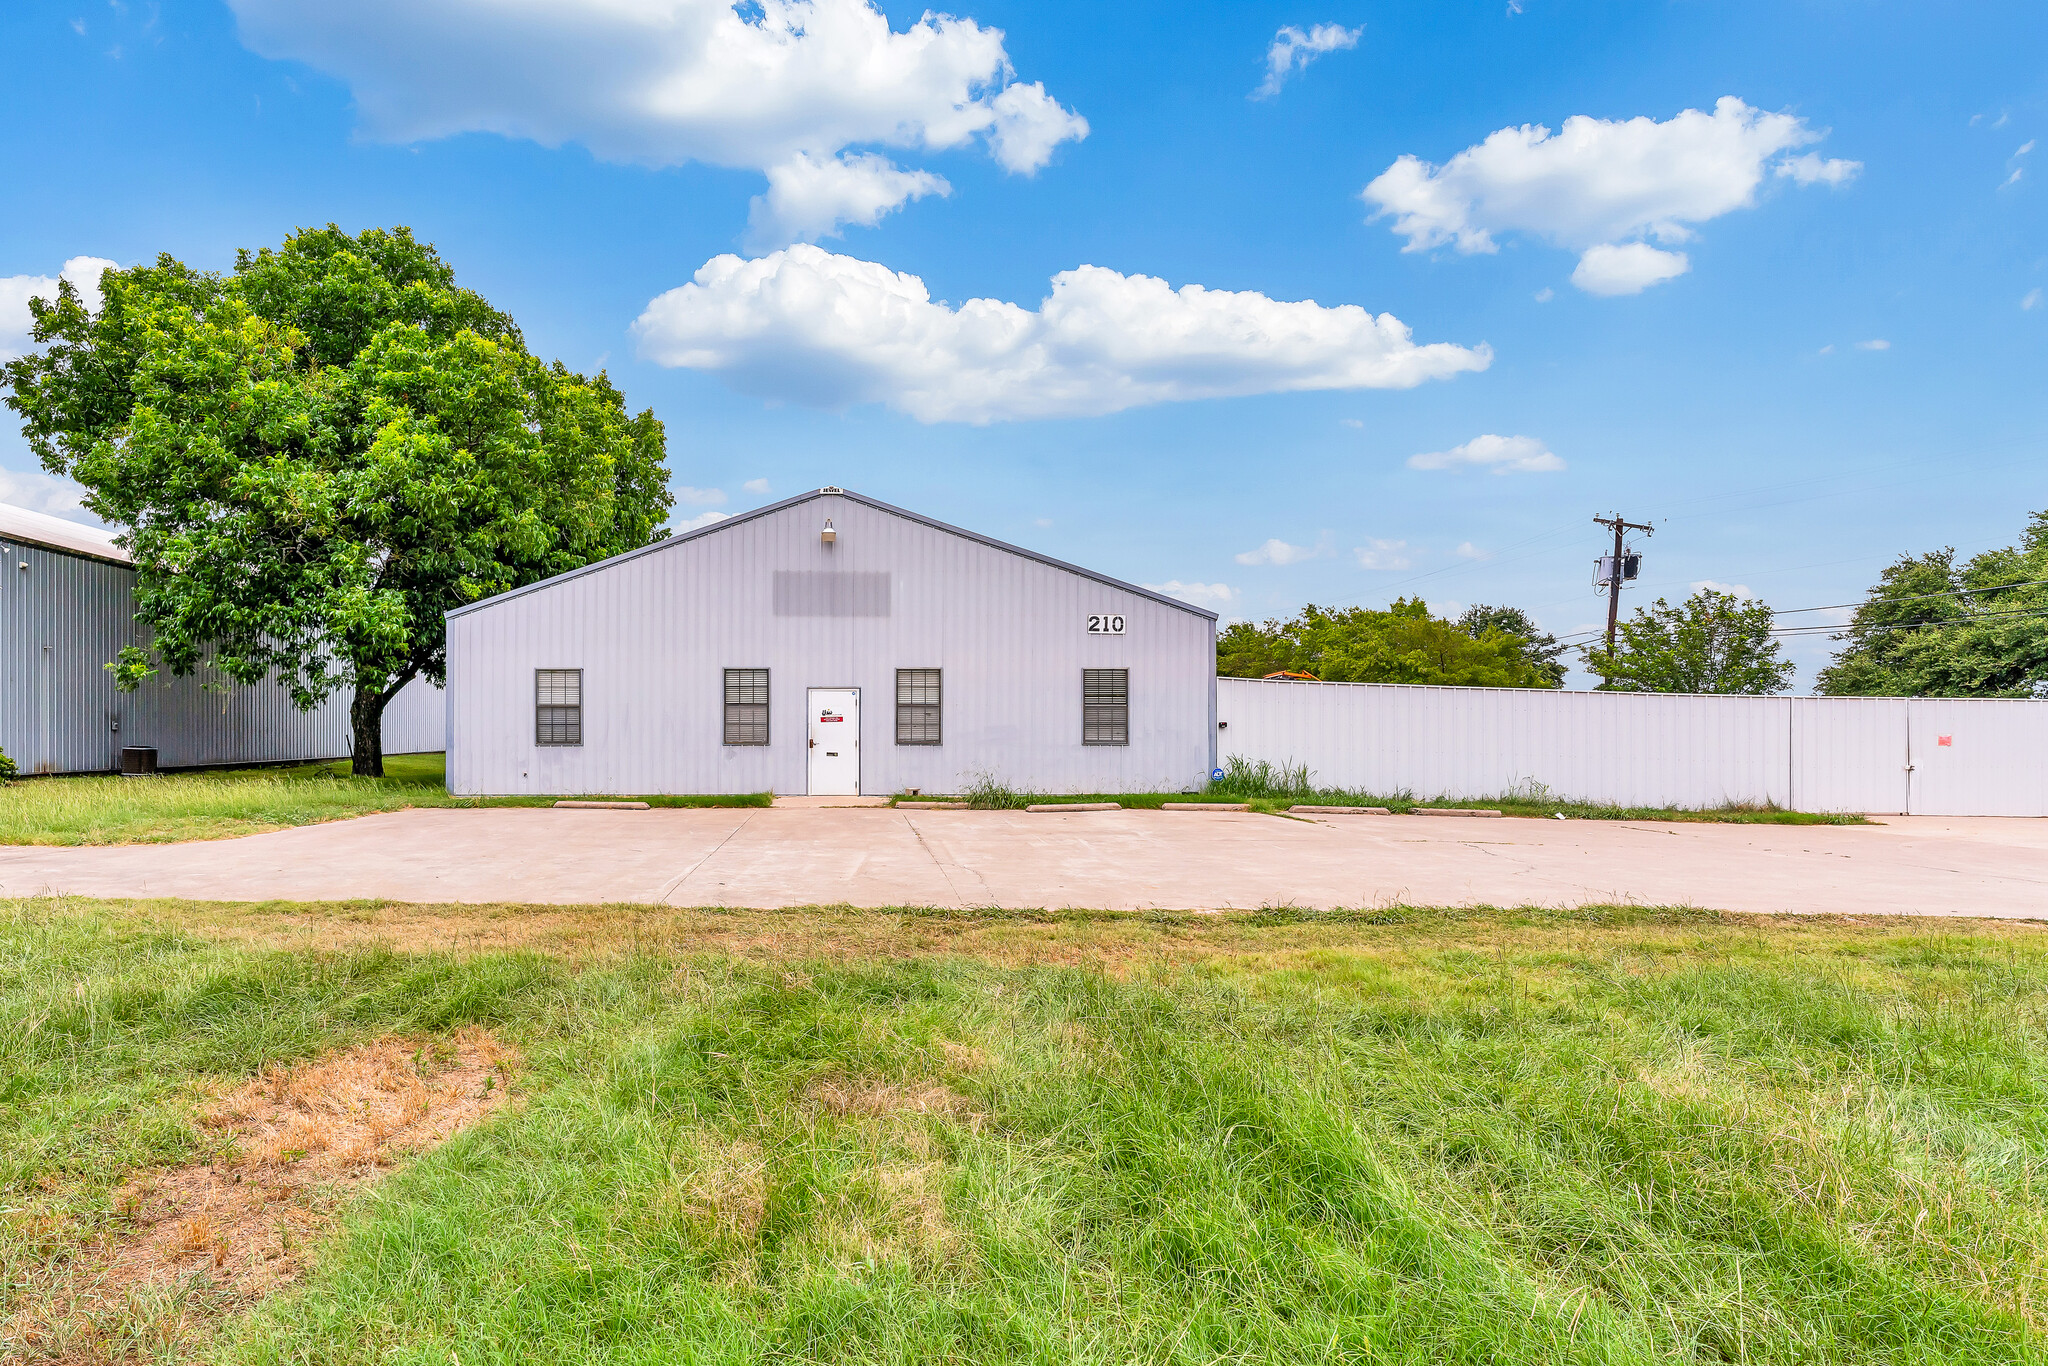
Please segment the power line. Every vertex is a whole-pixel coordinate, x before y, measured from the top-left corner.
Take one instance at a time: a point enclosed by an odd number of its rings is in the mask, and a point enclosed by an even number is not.
[[[1797,609],[1774,609],[1773,615],[1785,615],[1843,608],[1858,608],[1877,602],[1889,603],[1915,601],[1945,597],[1978,595],[2029,587],[2048,585],[2048,580],[2039,580],[1975,589],[1956,590],[1894,598],[1868,599],[1862,602],[1838,604]]]
[[[1891,631],[1930,626],[1964,625],[1999,618],[2048,616],[2048,607],[1994,612],[1980,612],[1962,616],[1864,627],[1863,631]],[[1847,632],[1851,627],[1847,624],[1772,628],[1771,635],[1827,635]]]

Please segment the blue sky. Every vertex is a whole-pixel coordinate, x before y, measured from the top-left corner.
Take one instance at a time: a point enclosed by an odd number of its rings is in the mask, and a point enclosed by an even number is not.
[[[344,7],[291,0],[21,1],[0,11],[6,210],[0,217],[0,351],[24,294],[81,256],[131,264],[165,252],[212,269],[303,224],[410,225],[521,326],[537,352],[610,375],[667,423],[680,521],[835,482],[1145,584],[1176,584],[1234,618],[1420,593],[1441,606],[1511,602],[1562,634],[1601,619],[1588,579],[1600,512],[1656,522],[1638,602],[1707,581],[1746,587],[1782,609],[1850,601],[1900,552],[2006,544],[2048,499],[2048,239],[2041,192],[2048,153],[2048,7],[1831,3],[1045,4],[960,0],[952,24],[856,0],[727,8],[706,0],[366,0]],[[61,510],[10,425],[0,432],[0,496]],[[1796,642],[1804,686],[1826,642]]]

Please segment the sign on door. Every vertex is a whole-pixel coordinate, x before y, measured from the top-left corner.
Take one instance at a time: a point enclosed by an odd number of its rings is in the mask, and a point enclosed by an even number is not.
[[[812,795],[858,795],[860,791],[860,729],[858,689],[809,689],[808,790]]]

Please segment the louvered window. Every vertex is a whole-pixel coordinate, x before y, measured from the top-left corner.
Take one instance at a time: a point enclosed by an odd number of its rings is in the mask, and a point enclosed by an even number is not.
[[[769,741],[769,670],[752,668],[724,669],[723,744],[728,745],[767,745]]]
[[[900,745],[937,745],[941,743],[941,704],[942,690],[941,671],[937,669],[899,669],[896,674],[896,742]]]
[[[542,746],[579,746],[583,743],[582,722],[581,669],[536,669],[535,674],[535,726],[536,744]]]
[[[1128,669],[1083,669],[1083,745],[1129,745]]]

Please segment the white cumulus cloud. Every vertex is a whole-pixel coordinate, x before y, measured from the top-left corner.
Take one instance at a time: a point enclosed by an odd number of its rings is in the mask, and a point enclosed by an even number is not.
[[[1691,108],[1662,123],[1651,119],[1605,120],[1582,115],[1569,117],[1558,132],[1533,124],[1500,129],[1440,166],[1405,154],[1366,187],[1363,196],[1406,242],[1405,251],[1451,246],[1464,253],[1494,252],[1498,233],[1525,232],[1582,252],[1649,237],[1668,246],[1691,239],[1694,225],[1752,205],[1767,174],[1777,173],[1797,184],[1841,184],[1853,177],[1860,163],[1788,155],[1824,137],[1794,115],[1764,112],[1728,95],[1709,113]],[[1615,274],[1595,266],[1587,274],[1588,281],[1614,280]]]
[[[677,521],[671,521],[670,526],[672,531],[679,532],[694,530],[728,518],[730,514],[715,510],[709,510],[692,517]]]
[[[757,495],[767,495],[770,491],[770,483],[765,477],[746,481],[742,486],[743,490],[749,493]]]
[[[1820,184],[1836,187],[1847,184],[1861,172],[1863,164],[1857,161],[1842,159],[1824,159],[1814,153],[1807,153],[1799,156],[1786,158],[1775,165],[1775,174],[1791,179],[1801,186]]]
[[[1857,349],[1872,351],[1888,351],[1891,347],[1891,342],[1886,339],[1870,339],[1855,343]]]
[[[96,311],[101,303],[99,284],[103,270],[120,268],[114,261],[79,255],[64,262],[57,276],[23,274],[0,278],[0,362],[17,358],[33,347],[33,317],[29,301],[33,298],[55,301],[59,292],[59,279],[68,280],[79,292],[86,306]]]
[[[689,486],[675,486],[672,491],[676,500],[681,503],[700,506],[718,506],[727,503],[727,496],[722,490],[715,488],[697,488]]]
[[[56,478],[39,471],[26,472],[0,469],[0,503],[61,517],[89,525],[99,525],[98,519],[83,507],[84,488],[71,481]]]
[[[1661,250],[1641,241],[1620,244],[1600,244],[1585,250],[1571,277],[1572,283],[1585,292],[1609,297],[1638,293],[1650,286],[1686,273],[1691,267],[1687,253]]]
[[[1416,342],[1400,319],[1354,306],[1278,301],[1254,292],[1212,290],[1088,265],[1059,273],[1037,311],[993,298],[935,304],[921,278],[802,243],[757,259],[715,256],[688,283],[653,299],[633,327],[642,355],[662,365],[716,372],[741,393],[826,407],[880,402],[925,422],[972,422],[1102,414],[1161,402],[1282,392],[1409,387],[1490,365],[1490,348]]]
[[[932,11],[899,32],[870,0],[640,0],[230,0],[244,44],[264,57],[303,62],[347,82],[368,136],[404,143],[482,131],[554,146],[576,141],[602,159],[651,165],[706,164],[763,171],[771,186],[751,218],[755,236],[816,237],[847,223],[866,223],[922,194],[942,193],[945,181],[859,149],[877,146],[936,152],[983,139],[1004,169],[1029,175],[1045,165],[1058,144],[1086,136],[1087,122],[1047,95],[1041,83],[1016,83],[1002,30]]]
[[[1446,450],[1412,455],[1406,462],[1409,467],[1420,470],[1479,468],[1498,474],[1518,472],[1546,472],[1564,469],[1566,464],[1539,439],[1522,435],[1506,436],[1486,434]]]
[[[1725,583],[1709,579],[1691,582],[1690,589],[1693,594],[1709,590],[1732,596],[1744,600],[1754,600],[1757,596],[1747,585]]]
[[[1491,552],[1487,551],[1470,541],[1464,541],[1457,546],[1454,553],[1460,558],[1478,561],[1484,561],[1491,558]]]
[[[2020,301],[2020,308],[2024,311],[2031,311],[2039,307],[2043,300],[2043,289],[2036,287],[2027,292]]]
[[[1369,570],[1399,570],[1411,567],[1412,563],[1405,540],[1370,539],[1365,546],[1354,547],[1353,554],[1360,567]]]
[[[1141,585],[1147,589],[1206,608],[1224,607],[1238,599],[1237,591],[1222,582],[1210,584],[1169,580],[1163,583]]]
[[[1234,555],[1236,563],[1249,566],[1262,565],[1284,566],[1316,557],[1320,552],[1317,548],[1294,545],[1277,538],[1272,538],[1251,550]]]
[[[872,153],[819,157],[800,151],[786,161],[766,168],[769,191],[751,202],[748,241],[769,246],[835,234],[842,225],[873,226],[888,212],[927,195],[949,196],[952,187],[944,178],[925,171],[904,171],[886,158]]]
[[[1347,28],[1334,24],[1316,24],[1306,32],[1292,24],[1279,29],[1267,52],[1265,79],[1250,98],[1265,99],[1276,95],[1289,77],[1320,56],[1333,51],[1353,49],[1357,44],[1364,27]]]

